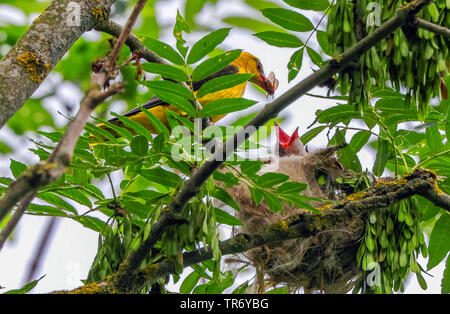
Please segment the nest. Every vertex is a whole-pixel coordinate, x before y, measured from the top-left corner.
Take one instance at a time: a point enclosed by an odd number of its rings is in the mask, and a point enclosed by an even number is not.
[[[262,278],[266,277],[271,285],[285,284],[293,291],[303,288],[305,292],[344,293],[348,292],[354,285],[354,280],[359,273],[356,259],[356,255],[363,232],[363,226],[362,217],[354,217],[336,229],[324,231],[310,238],[290,240],[253,249],[246,252],[244,256],[256,269],[259,274],[259,292],[264,292],[265,286]],[[277,172],[290,175],[290,181],[295,181],[307,183],[309,188],[303,193],[309,196],[332,200],[338,200],[353,192],[351,188],[336,182],[337,177],[350,177],[355,174],[345,169],[334,156],[334,152],[341,147],[330,147],[315,153],[307,153],[301,156],[295,155],[280,157]],[[242,228],[234,231],[250,234],[262,233],[265,228],[281,220],[303,212],[307,210],[284,204],[284,212],[273,213],[263,201],[258,206],[251,198],[247,185],[241,184],[227,189],[228,193],[239,203],[241,210],[235,214],[242,222]],[[321,204],[312,202],[312,206],[321,206]]]

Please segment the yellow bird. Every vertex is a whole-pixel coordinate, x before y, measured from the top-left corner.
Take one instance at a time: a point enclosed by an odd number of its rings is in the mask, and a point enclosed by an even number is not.
[[[263,88],[268,94],[272,96],[276,87],[273,83],[273,80],[267,79],[264,73],[263,67],[259,59],[247,52],[242,52],[239,57],[232,62],[227,66],[221,70],[200,81],[193,82],[194,94],[205,83],[210,80],[217,77],[239,73],[255,74],[249,81]],[[170,110],[180,115],[186,115],[181,110],[174,106],[165,102],[158,98],[154,97],[142,106],[148,110],[164,124],[168,127],[168,120],[166,116],[166,109]],[[214,100],[225,98],[238,98],[243,96],[246,88],[247,81],[234,87],[208,94],[198,100],[202,106]],[[123,115],[141,124],[153,133],[158,133],[148,119],[146,114],[141,111],[140,107],[136,107]],[[114,118],[108,121],[109,122],[122,127],[121,121],[117,118]],[[212,117],[212,122],[215,122],[223,118],[225,115]],[[106,125],[100,124],[99,126],[107,129]]]

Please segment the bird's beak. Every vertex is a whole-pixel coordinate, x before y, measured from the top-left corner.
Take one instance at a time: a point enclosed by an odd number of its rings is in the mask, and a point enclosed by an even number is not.
[[[279,144],[279,152],[280,156],[287,155],[296,154],[300,154],[303,153],[299,151],[299,141],[298,126],[294,131],[291,136],[290,136],[283,131],[280,127],[276,121],[275,122],[275,126],[277,131],[277,135]]]
[[[273,85],[272,81],[268,80],[264,75],[265,74],[257,74],[251,79],[249,80],[259,86],[265,90],[269,96],[273,96],[275,91],[274,85]]]

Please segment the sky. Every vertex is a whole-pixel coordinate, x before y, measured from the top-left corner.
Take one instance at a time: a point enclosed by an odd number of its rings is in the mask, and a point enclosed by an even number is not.
[[[45,253],[44,263],[37,273],[36,279],[45,275],[32,292],[43,293],[55,290],[76,288],[81,285],[80,279],[85,279],[97,250],[98,234],[69,219],[59,218],[51,240],[51,245]],[[0,253],[0,286],[6,287],[6,290],[20,288],[24,283],[26,272],[35,253],[37,243],[49,221],[48,217],[24,215],[13,235],[13,239],[7,242]],[[280,82],[276,95],[280,95],[311,73],[313,66],[306,56],[302,70],[296,79],[288,84],[286,65],[295,49],[279,48],[269,46],[247,32],[243,32],[233,29],[221,48],[226,49],[242,49],[258,56],[262,63],[267,74],[273,70]],[[327,108],[335,102],[305,96],[295,102],[280,115],[288,117],[283,124],[283,129],[290,134],[298,125],[300,134],[306,133],[308,127],[314,120],[316,110]],[[246,8],[240,2],[231,0],[213,9],[206,8],[199,19],[215,29],[227,26],[220,22],[221,17],[229,15],[246,15]],[[38,161],[33,154],[25,149],[32,146],[25,138],[17,136],[6,127],[0,130],[0,138],[16,147],[23,146],[13,158],[28,164],[33,164]],[[160,1],[157,9],[159,22],[165,25],[173,23],[181,1]],[[435,277],[424,276],[428,286],[426,293],[440,293],[440,282],[445,264],[443,262],[428,273]],[[84,93],[70,83],[63,83],[58,90],[59,97],[65,97],[77,104]],[[373,151],[364,149],[358,155],[364,168],[371,169],[374,159]],[[41,93],[52,84],[59,84],[61,77],[57,74],[51,73],[34,95]],[[11,176],[9,169],[9,156],[0,156],[0,176]],[[310,151],[326,146],[327,140],[324,133],[309,144]],[[259,108],[271,101],[262,97],[249,87],[244,97],[260,100]],[[417,279],[412,278],[407,285],[406,293],[425,293],[417,284]],[[29,23],[24,16],[13,14],[16,23]],[[62,125],[66,121],[52,109],[57,124]],[[84,35],[85,39],[96,39],[98,35],[94,30]],[[161,39],[173,45],[174,39],[168,34],[164,34]],[[198,39],[198,35],[190,35],[185,37],[191,45]],[[233,120],[233,114],[221,120],[219,124],[226,124]],[[123,106],[119,103],[110,107],[112,111],[119,112]],[[45,104],[47,108],[51,108],[59,102],[55,99]],[[324,94],[325,90],[316,88],[310,92],[314,94]],[[0,13],[0,21],[10,18]],[[426,268],[426,261],[422,260],[418,262]],[[170,289],[177,289],[178,285],[171,285]],[[305,16],[312,12],[304,11]],[[109,191],[103,191],[107,197]],[[309,34],[304,34],[303,41]],[[3,7],[0,12],[6,12]],[[35,136],[27,133],[29,137]]]

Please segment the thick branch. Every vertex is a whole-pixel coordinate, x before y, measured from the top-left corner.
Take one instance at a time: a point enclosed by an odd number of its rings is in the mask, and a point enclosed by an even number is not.
[[[264,109],[257,115],[243,128],[236,133],[233,138],[227,141],[223,150],[216,148],[216,154],[199,168],[196,174],[191,177],[185,184],[182,189],[169,207],[169,210],[159,218],[152,228],[148,237],[138,249],[130,255],[126,263],[128,273],[132,273],[139,268],[141,263],[154,246],[161,238],[165,231],[170,225],[171,217],[180,213],[191,198],[198,194],[201,186],[212,174],[235,150],[240,145],[258,128],[277,116],[280,112],[313,88],[324,82],[333,75],[341,71],[355,59],[397,29],[408,22],[428,1],[422,0],[417,0],[399,9],[394,16],[378,28],[372,33],[364,38],[346,52],[306,78],[271,103],[266,105]]]
[[[222,255],[242,253],[251,249],[262,246],[297,238],[308,238],[327,230],[337,230],[344,223],[357,215],[364,215],[373,210],[387,207],[403,199],[416,195],[421,195],[432,201],[437,199],[436,205],[440,204],[445,209],[450,211],[450,197],[436,188],[436,177],[434,173],[423,170],[415,170],[414,172],[397,180],[380,180],[372,187],[366,191],[349,195],[344,201],[323,207],[320,214],[312,213],[298,214],[282,220],[267,228],[259,235],[238,234],[234,237],[220,243],[219,248]],[[140,271],[133,273],[128,273],[124,263],[117,273],[102,282],[89,285],[76,289],[72,293],[131,293],[137,291],[144,286],[152,284],[158,279],[176,272],[175,262],[164,261],[146,266]],[[183,253],[183,267],[187,267],[213,258],[213,249],[209,247]],[[122,280],[125,275],[127,280]]]
[[[417,17],[416,16],[412,24],[416,26],[426,30],[442,36],[450,40],[450,29],[447,28],[424,20]]]
[[[70,163],[76,143],[93,109],[110,95],[123,91],[123,83],[119,83],[111,86],[109,90],[101,92],[102,87],[95,85],[88,90],[80,105],[80,108],[74,118],[69,124],[59,143],[55,148],[47,161],[32,167],[24,172],[17,180],[13,182],[0,200],[0,221],[2,221],[15,205],[18,202],[26,195],[31,192],[35,192],[41,187],[50,184],[60,177]]]
[[[138,15],[145,4],[146,0],[139,0],[128,20],[126,26],[122,31],[108,58],[102,63],[100,63],[100,70],[91,74],[90,86],[81,103],[80,108],[75,117],[70,123],[66,131],[63,135],[60,141],[46,162],[32,168],[13,182],[0,201],[0,222],[9,213],[15,204],[25,195],[31,192],[36,193],[39,188],[53,182],[61,176],[70,163],[73,153],[75,145],[92,111],[102,102],[110,96],[123,91],[124,83],[118,83],[113,85],[106,90],[102,91],[110,79],[115,77],[117,57],[120,51],[125,43],[125,39],[129,37],[132,27],[136,20]]]
[[[116,0],[101,0],[97,1],[79,0],[54,0],[46,9],[33,23],[26,32],[3,58],[0,62],[0,129],[4,126],[7,121],[20,109],[27,99],[31,96],[48,74],[81,35],[85,32],[93,28],[96,23],[106,18],[109,14],[110,7]]]

